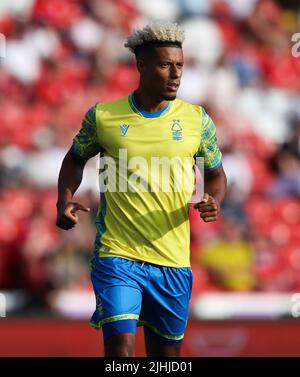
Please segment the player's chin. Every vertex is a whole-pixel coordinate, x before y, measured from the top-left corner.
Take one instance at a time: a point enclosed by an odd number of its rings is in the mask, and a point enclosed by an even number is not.
[[[164,92],[163,91],[162,98],[165,100],[172,101],[176,99],[177,94],[177,90],[168,90]]]
[[[175,93],[164,93],[162,96],[163,99],[168,101],[172,101],[176,99],[177,93],[177,92]]]

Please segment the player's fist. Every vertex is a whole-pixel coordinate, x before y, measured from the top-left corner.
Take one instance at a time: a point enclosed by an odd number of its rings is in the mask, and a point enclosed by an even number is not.
[[[57,207],[57,213],[56,226],[62,229],[67,230],[68,230],[74,227],[78,222],[78,216],[77,212],[80,211],[89,212],[90,210],[91,209],[85,207],[79,203],[75,202],[69,202],[65,204],[58,204]]]
[[[203,199],[198,203],[194,205],[194,208],[198,210],[203,221],[208,222],[216,221],[218,215],[220,211],[220,207],[217,201],[211,196],[207,193],[204,193]]]

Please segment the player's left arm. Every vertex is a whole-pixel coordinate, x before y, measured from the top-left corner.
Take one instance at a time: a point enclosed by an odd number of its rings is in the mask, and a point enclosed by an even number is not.
[[[213,170],[205,170],[204,175],[205,185],[204,183],[205,192],[202,201],[196,204],[195,207],[198,210],[203,221],[208,222],[215,221],[220,211],[221,204],[223,203],[226,193],[227,181],[225,173],[222,164]]]
[[[202,201],[198,203],[194,206],[199,212],[202,219],[206,222],[210,222],[216,220],[225,197],[227,188],[227,181],[222,162],[222,154],[218,147],[217,143],[216,128],[212,120],[202,108],[202,131],[201,144],[198,151],[197,156],[204,158],[204,190],[205,192]]]

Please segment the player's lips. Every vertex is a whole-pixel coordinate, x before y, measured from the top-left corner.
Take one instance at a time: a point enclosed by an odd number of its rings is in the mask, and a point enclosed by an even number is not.
[[[169,88],[174,91],[178,89],[179,87],[179,83],[168,83],[167,86],[167,88]]]

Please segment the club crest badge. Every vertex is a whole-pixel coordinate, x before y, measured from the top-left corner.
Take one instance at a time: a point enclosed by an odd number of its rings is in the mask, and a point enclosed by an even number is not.
[[[172,139],[176,141],[181,141],[182,139],[182,128],[180,124],[180,120],[176,119],[173,119],[173,124],[171,129],[172,133]]]

